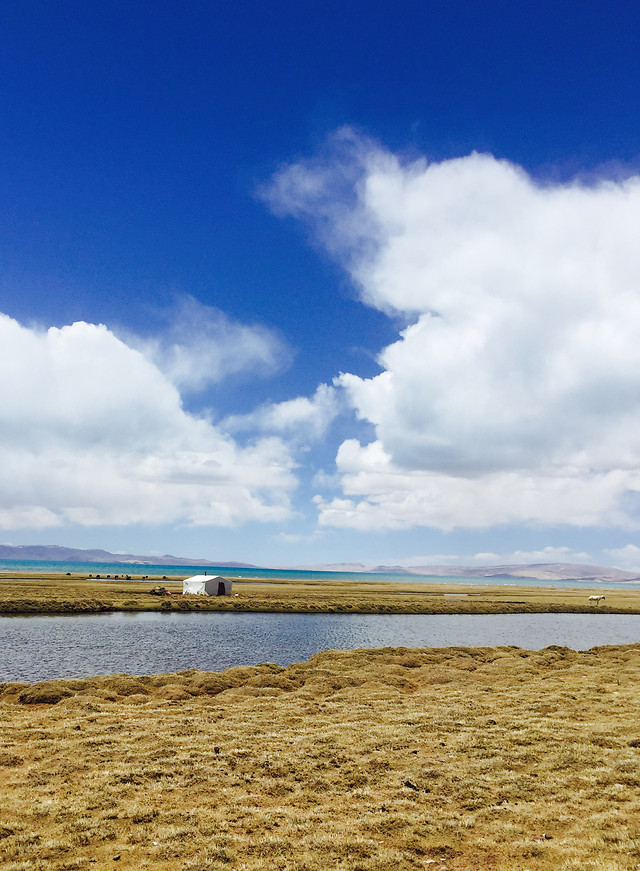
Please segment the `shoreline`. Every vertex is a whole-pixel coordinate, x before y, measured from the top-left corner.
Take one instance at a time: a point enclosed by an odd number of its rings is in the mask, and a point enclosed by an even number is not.
[[[56,615],[146,611],[187,612],[230,612],[358,614],[450,614],[575,613],[640,614],[640,590],[613,588],[566,588],[517,585],[478,585],[413,582],[304,581],[261,578],[243,579],[233,578],[233,594],[225,597],[182,596],[182,580],[152,575],[143,577],[132,575],[130,580],[119,578],[87,578],[82,574],[30,573],[0,573],[0,616]],[[165,587],[170,595],[154,595],[149,591],[157,585]],[[597,605],[589,602],[589,595],[605,596]]]

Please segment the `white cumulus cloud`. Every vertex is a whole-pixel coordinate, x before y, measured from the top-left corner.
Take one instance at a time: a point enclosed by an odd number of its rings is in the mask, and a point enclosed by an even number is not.
[[[228,416],[222,423],[225,429],[231,432],[252,431],[256,430],[286,435],[290,441],[306,441],[315,440],[322,437],[339,412],[340,404],[337,391],[329,385],[321,384],[311,398],[303,396],[281,402],[264,405],[249,414]]]
[[[404,162],[375,144],[343,130],[333,153],[281,170],[268,193],[275,207],[309,222],[325,245],[343,262],[365,303],[411,322],[379,356],[382,373],[369,379],[345,372],[338,382],[358,417],[374,426],[375,439],[367,445],[351,439],[341,445],[336,462],[342,477],[343,497],[318,500],[322,524],[369,529],[424,525],[446,529],[516,523],[638,526],[640,479],[640,255],[636,238],[640,215],[640,179],[543,185],[509,162],[479,153],[438,163]]]
[[[289,515],[289,495],[295,484],[292,459],[281,441],[271,436],[242,449],[206,420],[184,412],[178,390],[151,360],[113,335],[107,327],[80,322],[44,331],[28,329],[6,315],[0,315],[0,466],[3,471],[0,493],[0,529],[39,528],[72,523],[86,525],[140,523],[230,526],[249,520],[281,520]]]

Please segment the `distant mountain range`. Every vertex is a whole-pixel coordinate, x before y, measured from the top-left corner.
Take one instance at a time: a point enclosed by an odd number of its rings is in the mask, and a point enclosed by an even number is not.
[[[315,565],[296,568],[311,570],[347,572],[367,572],[440,577],[493,578],[501,578],[549,580],[569,580],[603,582],[625,582],[640,581],[639,574],[610,567],[564,563],[545,563],[514,565],[480,566],[427,565],[410,567],[394,565],[367,566],[360,563],[342,563]]]
[[[382,565],[370,566],[359,563],[334,563],[302,566],[280,566],[275,568],[292,570],[317,571],[329,571],[352,573],[361,572],[440,577],[521,579],[590,581],[602,583],[611,582],[640,582],[640,574],[609,567],[563,563],[545,563],[514,565],[480,566],[427,565],[417,566]],[[53,545],[47,546],[26,545],[22,546],[0,545],[0,559],[17,560],[34,562],[47,561],[123,564],[134,565],[171,565],[220,566],[255,569],[266,568],[247,563],[221,560],[217,561],[195,558],[186,558],[169,555],[154,556],[114,553],[99,549],[76,549]]]
[[[113,553],[99,549],[76,549],[53,545],[47,546],[20,546],[0,545],[0,559],[28,561],[56,561],[65,562],[116,563],[140,565],[184,565],[207,566],[221,566],[243,568],[257,568],[251,564],[227,561],[213,562],[209,560],[192,558],[183,558],[170,555],[155,556]]]

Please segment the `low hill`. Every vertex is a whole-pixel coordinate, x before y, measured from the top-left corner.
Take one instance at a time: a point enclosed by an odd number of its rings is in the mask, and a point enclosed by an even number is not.
[[[572,580],[600,583],[640,582],[640,574],[610,567],[564,563],[547,563],[487,566],[435,565],[410,566],[392,565],[371,566],[360,563],[334,563],[300,566],[277,566],[272,568],[318,571],[387,573],[412,576],[478,578],[486,579],[501,578],[548,580]],[[0,559],[35,562],[42,561],[101,563],[138,565],[215,566],[258,569],[266,568],[243,562],[221,560],[215,561],[198,558],[178,557],[168,554],[155,556],[115,553],[100,549],[82,549],[51,545],[26,545],[20,546],[0,545]]]
[[[640,582],[639,574],[610,567],[564,563],[547,563],[512,565],[483,566],[433,565],[412,566],[390,565],[368,566],[358,563],[342,563],[309,566],[303,567],[309,570],[348,572],[364,572],[415,575],[430,577],[490,578],[501,578],[549,580],[572,580],[601,582]]]
[[[100,549],[77,549],[54,545],[42,546],[29,545],[21,546],[0,545],[0,559],[27,561],[46,561],[104,563],[116,563],[142,565],[184,565],[207,566],[223,566],[243,568],[257,568],[251,564],[227,561],[214,561],[196,558],[184,558],[166,554],[160,556],[156,556],[113,553]]]

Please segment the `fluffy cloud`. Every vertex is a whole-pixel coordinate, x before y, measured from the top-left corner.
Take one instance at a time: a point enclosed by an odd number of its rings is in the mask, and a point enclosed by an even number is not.
[[[515,523],[563,524],[568,522],[580,526],[591,526],[605,522],[611,525],[628,526],[632,522],[619,503],[621,491],[632,485],[640,491],[640,474],[631,476],[618,470],[601,474],[581,476],[574,471],[546,474],[513,470],[473,476],[457,476],[395,465],[378,440],[364,446],[355,440],[346,440],[340,447],[336,460],[346,498],[325,499],[320,496],[316,497],[322,525],[350,527],[365,530],[380,528],[395,529],[424,525],[449,531],[457,527],[478,528]]]
[[[250,430],[284,434],[292,441],[303,441],[314,440],[322,437],[339,412],[340,404],[337,391],[328,385],[321,383],[313,397],[298,397],[283,402],[266,405],[249,414],[230,416],[223,421],[224,428],[232,433]]]
[[[44,332],[27,329],[8,317],[0,314],[0,463],[3,473],[0,507],[0,528],[43,527],[72,523],[87,525],[138,523],[176,523],[229,526],[248,520],[279,520],[289,515],[289,494],[295,484],[291,459],[283,443],[275,438],[262,439],[243,450],[207,421],[184,412],[178,391],[155,364],[112,334],[106,327],[81,322]]]
[[[345,442],[336,456],[345,498],[318,499],[323,524],[369,529],[424,525],[445,529],[515,523],[638,526],[640,472],[640,264],[635,230],[640,220],[640,178],[594,184],[540,185],[511,163],[480,154],[438,163],[404,163],[383,149],[346,131],[332,154],[281,170],[268,194],[277,208],[310,222],[326,246],[343,261],[365,303],[408,320],[409,326],[378,356],[382,372],[372,379],[346,373],[338,381],[357,416],[375,427],[373,443]]]
[[[290,351],[274,331],[260,325],[247,325],[234,320],[218,309],[203,305],[190,296],[180,298],[175,311],[171,312],[168,326],[161,336],[143,340],[136,336],[125,336],[127,342],[136,346],[157,365],[170,381],[182,391],[197,391],[219,382],[231,375],[249,372],[263,377],[270,376],[290,362]]]

